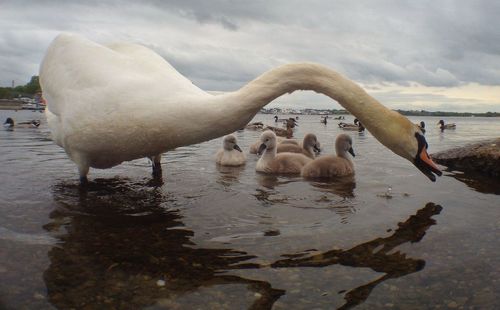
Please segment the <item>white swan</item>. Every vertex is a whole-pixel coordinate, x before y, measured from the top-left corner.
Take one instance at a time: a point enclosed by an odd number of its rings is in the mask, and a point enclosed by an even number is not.
[[[223,142],[223,148],[218,151],[216,155],[216,163],[225,166],[240,166],[245,164],[246,160],[246,155],[242,151],[240,147],[238,146],[237,141],[235,136],[231,134],[224,137]]]
[[[237,91],[220,95],[212,95],[200,89],[174,69],[171,65],[153,51],[135,44],[114,44],[106,46],[97,44],[77,35],[61,34],[50,45],[40,67],[40,82],[48,106],[47,119],[55,142],[64,148],[69,157],[77,164],[82,182],[86,181],[89,168],[110,168],[123,162],[143,157],[152,157],[181,146],[203,142],[235,131],[245,126],[262,107],[281,95],[298,90],[312,90],[326,95],[337,101],[362,122],[369,131],[383,144],[397,154],[412,162],[427,176],[434,181],[436,177],[431,173],[442,174],[429,157],[426,150],[427,145],[421,131],[405,117],[384,107],[357,85],[334,71],[317,64],[306,63],[284,65],[265,73]]]

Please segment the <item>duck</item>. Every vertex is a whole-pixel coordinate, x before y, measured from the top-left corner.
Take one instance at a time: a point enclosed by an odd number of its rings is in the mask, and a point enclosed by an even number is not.
[[[341,122],[338,123],[339,128],[340,128],[347,131],[355,131],[362,132],[366,129],[365,128],[359,120],[355,118],[354,120],[354,124],[352,124]]]
[[[456,124],[454,123],[445,124],[444,121],[445,120],[441,120],[437,123],[440,125],[440,130],[443,131],[446,129],[454,129],[456,128]]]
[[[268,126],[264,129],[272,130],[271,131],[275,132],[276,135],[281,137],[285,137],[288,139],[292,138],[293,136],[293,128],[298,125],[293,119],[289,119],[287,120],[286,121],[286,129],[276,127],[272,126]]]
[[[216,163],[223,166],[240,166],[246,164],[246,155],[242,151],[240,147],[238,146],[236,137],[232,134],[226,135],[223,139],[223,147],[217,152],[216,157]]]
[[[16,124],[15,124],[14,120],[10,117],[8,117],[4,123],[4,127],[7,128],[19,127],[24,128],[37,128],[39,127],[41,123],[40,120],[33,120],[24,122],[20,122]]]
[[[433,181],[442,173],[427,154],[428,145],[419,128],[398,112],[390,110],[364,91],[360,86],[332,69],[316,63],[295,63],[285,64],[269,70],[237,90],[219,95],[215,95],[202,90],[181,74],[161,56],[144,46],[127,43],[99,44],[79,35],[62,32],[50,43],[40,64],[39,79],[47,104],[46,112],[47,122],[54,142],[63,148],[78,170],[80,184],[87,184],[89,169],[108,169],[127,161],[145,157],[161,159],[161,154],[182,146],[200,143],[232,133],[243,127],[266,105],[282,95],[299,90],[311,90],[328,96],[360,120],[375,138],[391,151],[407,160]],[[156,164],[161,172],[160,162],[153,162],[153,169]]]
[[[314,158],[316,153],[319,152],[319,143],[315,134],[309,133],[304,136],[302,146],[297,145],[292,143],[282,142],[277,145],[277,153],[289,152],[294,153],[298,153],[303,154],[310,158]]]
[[[423,121],[419,122],[421,123],[416,124],[420,129],[421,130],[424,135],[426,131],[425,126],[425,122]]]
[[[277,147],[276,134],[272,131],[264,131],[260,137],[261,143],[258,153],[262,155],[257,162],[256,167],[256,171],[268,174],[300,174],[303,166],[313,160],[303,154],[286,152],[277,154]]]
[[[348,154],[349,152],[354,158],[355,154],[352,145],[352,140],[350,136],[346,134],[341,134],[337,136],[335,143],[336,156],[328,155],[321,156],[306,164],[302,169],[301,176],[305,178],[334,178],[352,175],[354,174],[354,166]]]
[[[9,117],[8,117],[4,123],[3,125],[4,127],[9,129],[14,127],[14,123],[15,124],[13,119]]]

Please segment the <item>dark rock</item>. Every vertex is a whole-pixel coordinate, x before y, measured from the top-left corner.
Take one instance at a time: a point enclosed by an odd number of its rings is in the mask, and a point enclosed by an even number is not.
[[[432,159],[437,163],[444,165],[453,170],[478,173],[492,177],[500,177],[500,138],[496,138],[479,142],[480,143],[470,144],[463,147],[454,148],[449,150],[439,152],[431,155]]]

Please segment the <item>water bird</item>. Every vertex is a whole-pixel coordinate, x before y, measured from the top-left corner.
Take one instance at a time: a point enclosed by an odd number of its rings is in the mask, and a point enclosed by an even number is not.
[[[353,120],[354,124],[352,124],[341,122],[338,123],[339,128],[340,128],[347,131],[355,131],[362,132],[366,129],[365,128],[360,121],[356,118]]]
[[[256,171],[271,174],[300,174],[302,167],[313,159],[301,154],[284,152],[286,153],[277,153],[277,147],[276,134],[272,131],[264,131],[260,137],[261,143],[258,153],[262,155],[257,162],[256,167]]]
[[[245,164],[246,160],[246,155],[242,151],[240,147],[238,146],[236,137],[231,134],[227,135],[223,138],[223,147],[217,152],[216,157],[216,163],[225,166],[240,166]]]
[[[332,178],[346,176],[354,174],[354,166],[348,154],[349,152],[354,158],[355,154],[352,145],[352,138],[346,134],[341,134],[337,136],[335,143],[336,156],[328,155],[321,156],[315,159],[304,166],[300,174],[305,178]]]
[[[456,124],[454,123],[445,124],[444,121],[445,120],[439,120],[438,124],[440,125],[440,130],[443,131],[446,129],[454,129],[456,128]]]
[[[289,139],[282,137],[277,136],[277,143],[280,144],[293,144],[299,146],[300,146],[299,142],[295,139]],[[249,146],[249,153],[252,154],[257,154],[258,152],[258,150],[261,144],[260,140],[260,136],[259,139]],[[264,130],[268,130],[270,129],[266,129]],[[318,144],[319,146],[319,141]]]
[[[426,131],[425,127],[425,123],[426,122],[422,121],[418,124],[416,124],[420,129],[421,130],[424,135]]]
[[[14,120],[12,118],[8,117],[4,123],[3,126],[6,128],[13,128],[14,126]]]
[[[295,144],[286,142],[282,142],[277,144],[277,153],[289,152],[294,153],[298,153],[303,154],[310,158],[315,158],[315,153],[320,151],[319,144],[316,135],[311,133],[307,133],[303,139],[302,146]]]
[[[284,137],[288,138],[288,139],[293,137],[293,127],[294,129],[298,125],[294,119],[290,118],[291,119],[286,120],[286,129],[276,127],[272,126],[268,126],[264,129],[267,129],[273,131],[277,136]]]
[[[34,120],[22,122],[15,124],[14,120],[12,118],[8,117],[4,123],[4,127],[7,128],[19,127],[26,128],[38,128],[41,122],[39,121],[41,120]]]
[[[40,66],[40,82],[47,104],[46,118],[55,143],[62,147],[78,168],[81,184],[86,183],[90,167],[101,169],[111,168],[123,162],[145,157],[159,158],[161,154],[179,147],[207,141],[233,132],[245,126],[261,108],[281,95],[298,90],[312,90],[330,97],[359,119],[378,141],[395,153],[411,162],[433,182],[441,172],[427,154],[427,144],[419,129],[404,116],[385,107],[356,84],[334,71],[322,65],[311,63],[285,64],[263,74],[236,91],[215,96],[202,90],[177,71],[163,58],[148,48],[136,44],[122,43],[100,45],[78,35],[64,33],[57,36],[49,46]]]

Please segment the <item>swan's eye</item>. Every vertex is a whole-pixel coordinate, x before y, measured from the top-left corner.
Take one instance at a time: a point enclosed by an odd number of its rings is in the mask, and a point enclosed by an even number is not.
[[[267,142],[270,140],[268,139],[264,140]]]

